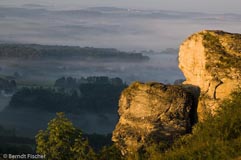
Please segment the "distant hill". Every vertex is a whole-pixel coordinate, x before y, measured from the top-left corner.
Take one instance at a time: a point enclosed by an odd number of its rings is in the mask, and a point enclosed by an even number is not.
[[[133,53],[120,51],[112,48],[103,48],[83,47],[83,48],[76,46],[52,46],[48,45],[28,44],[0,44],[0,58],[10,58],[31,59],[35,60],[42,59],[47,59],[68,60],[73,60],[71,59],[78,60],[108,60],[129,61],[144,61],[149,60],[149,57],[145,56],[140,53]]]

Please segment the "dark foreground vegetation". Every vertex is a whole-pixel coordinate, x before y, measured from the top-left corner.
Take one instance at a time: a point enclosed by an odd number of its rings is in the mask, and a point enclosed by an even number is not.
[[[235,159],[241,156],[241,119],[240,115],[241,111],[241,92],[236,92],[232,94],[232,99],[224,101],[218,113],[214,116],[207,116],[206,121],[197,123],[194,127],[192,133],[179,138],[171,147],[164,144],[156,144],[155,142],[151,142],[144,147],[140,152],[133,155],[122,156],[120,152],[114,145],[110,146],[106,146],[101,149],[100,152],[96,153],[89,144],[87,139],[82,136],[81,130],[75,128],[71,122],[67,119],[65,117],[63,113],[58,113],[56,118],[51,121],[45,131],[40,131],[36,137],[37,147],[37,152],[41,154],[45,154],[49,160],[52,159],[60,160],[69,159],[88,159],[116,160],[120,159],[141,160],[147,159],[154,160],[192,160],[196,159],[205,160],[209,159],[212,160],[218,160]]]
[[[15,154],[26,153],[35,153],[44,154],[48,160],[97,160],[147,160],[197,160],[217,160],[238,159],[241,155],[241,119],[240,115],[241,111],[241,92],[236,92],[232,94],[232,98],[223,102],[221,107],[215,116],[208,115],[205,121],[197,123],[193,128],[192,134],[185,135],[176,140],[172,146],[169,146],[162,143],[158,144],[154,142],[150,142],[138,152],[131,155],[122,156],[121,153],[111,141],[111,134],[107,135],[99,135],[95,134],[89,135],[85,134],[79,129],[75,127],[70,120],[68,120],[62,112],[58,113],[56,117],[48,123],[47,129],[39,131],[35,140],[16,136],[14,130],[5,129],[0,127],[0,154],[7,153]]]
[[[35,154],[36,152],[36,143],[35,139],[32,138],[22,137],[17,136],[14,130],[15,129],[7,129],[1,126],[0,127],[0,158],[1,160],[3,154],[31,154]],[[104,135],[96,134],[90,134],[82,133],[81,130],[78,130],[79,133],[81,133],[82,140],[87,140],[88,138],[88,143],[91,147],[92,151],[97,153],[103,150],[103,146],[111,146],[112,144],[111,138],[111,134]],[[69,121],[60,114],[58,114],[58,117],[56,123],[58,122],[60,124],[54,124],[53,123],[54,127],[58,127],[55,125],[63,125],[65,124],[63,123],[68,123],[72,125],[70,121]],[[69,131],[66,130],[71,129],[68,127],[64,128],[64,125],[63,128],[61,128],[61,132],[69,136]],[[52,144],[53,147],[48,146],[50,150],[52,148],[55,146]],[[55,132],[54,131],[53,135],[58,134],[60,134]],[[61,142],[59,141],[59,143],[63,143]],[[63,146],[59,147],[62,148]]]
[[[18,137],[13,130],[0,127],[0,154],[9,153],[13,154],[32,153],[37,153],[46,155],[47,160],[93,160],[171,160],[227,160],[231,159],[235,160],[241,157],[241,91],[234,92],[231,98],[224,101],[215,116],[207,115],[206,121],[197,123],[193,128],[192,133],[179,138],[170,146],[164,143],[157,144],[155,141],[151,141],[136,153],[123,156],[116,146],[111,141],[111,134],[106,135],[90,134],[83,133],[82,130],[74,126],[71,121],[66,118],[63,112],[69,113],[77,113],[82,111],[99,113],[104,112],[116,112],[118,99],[121,92],[126,86],[119,77],[111,79],[107,77],[91,77],[76,79],[71,77],[63,78],[57,79],[53,88],[39,87],[23,88],[16,92],[13,97],[8,108],[15,109],[21,109],[26,108],[39,110],[43,110],[49,112],[59,112],[55,118],[49,122],[46,130],[39,131],[35,140],[30,138]]]
[[[132,159],[168,160],[226,160],[240,158],[241,154],[241,119],[240,115],[241,111],[241,92],[236,92],[232,94],[232,98],[223,102],[219,110],[215,116],[208,115],[205,121],[197,123],[193,128],[192,134],[185,135],[176,140],[172,146],[168,147],[164,144],[154,144],[156,143],[148,144],[147,147],[142,152],[132,155]]]
[[[232,99],[224,101],[220,109],[217,113],[217,115],[213,116],[209,115],[206,120],[202,123],[198,123],[193,129],[193,133],[189,135],[182,137],[178,140],[176,142],[171,149],[168,150],[163,156],[164,159],[206,159],[219,160],[234,159],[241,156],[241,115],[240,117],[241,111],[241,92],[234,92],[232,95]]]

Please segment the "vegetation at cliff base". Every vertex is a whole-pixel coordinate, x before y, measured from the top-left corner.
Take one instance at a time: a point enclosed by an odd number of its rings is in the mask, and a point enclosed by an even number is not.
[[[40,131],[36,137],[37,145],[37,153],[45,154],[52,159],[56,159],[56,156],[61,157],[64,159],[73,159],[81,155],[82,159],[119,160],[169,160],[221,160],[234,159],[241,156],[241,119],[240,115],[241,111],[241,92],[234,92],[231,99],[225,100],[215,116],[209,115],[204,122],[200,122],[195,125],[191,134],[183,136],[176,140],[172,146],[166,145],[162,143],[156,144],[155,142],[151,142],[145,145],[140,151],[133,154],[128,154],[127,156],[123,157],[118,149],[115,145],[110,146],[110,145],[104,147],[96,153],[93,150],[90,146],[87,139],[83,138],[80,130],[73,127],[73,124],[67,119],[66,119],[62,113],[57,114],[57,117],[50,122],[46,131]],[[59,150],[65,150],[65,152],[59,152]]]
[[[113,160],[121,160],[122,157],[120,152],[114,145],[110,146],[104,146],[97,155],[89,144],[88,139],[84,137],[81,130],[77,128],[75,128],[71,121],[66,118],[63,112],[59,112],[55,118],[49,122],[46,130],[40,130],[36,136],[36,143],[37,145],[36,152],[40,154],[45,155],[47,160],[98,160],[104,160],[108,159]]]
[[[158,144],[154,141],[144,145],[139,151],[133,154],[128,154],[125,159],[136,160],[196,160],[227,160],[239,158],[241,157],[241,115],[240,117],[241,109],[241,92],[234,92],[231,98],[224,101],[215,115],[208,115],[207,119],[203,122],[197,123],[193,128],[192,133],[181,137],[176,140],[171,146],[164,143],[158,143]]]
[[[88,144],[87,140],[83,139],[81,131],[75,128],[71,122],[65,117],[63,113],[57,113],[57,117],[52,120],[49,122],[47,130],[43,131],[43,130],[39,131],[39,132],[36,137],[37,147],[37,153],[39,153],[46,156],[46,159],[51,160],[53,159],[58,160],[77,160],[90,159],[88,160],[94,159],[94,153],[92,149]]]
[[[152,144],[146,144],[140,152],[133,155],[129,155],[126,159],[142,160],[146,159],[151,160],[228,160],[235,159],[241,156],[241,115],[241,92],[235,92],[232,94],[232,98],[224,101],[215,115],[208,115],[205,121],[197,123],[193,128],[192,133],[181,137],[174,142],[171,146],[166,146],[161,143],[157,145],[154,141]]]
[[[172,159],[179,160],[183,159],[188,160],[195,159],[208,160],[206,159],[215,160],[220,160],[233,159],[237,157],[241,156],[241,115],[240,117],[241,109],[241,92],[236,92],[232,94],[232,99],[224,101],[216,115],[212,116],[211,115],[203,122],[198,123],[193,129],[193,133],[185,136],[176,141],[172,148],[166,152],[167,153],[162,154],[160,158],[170,160]]]
[[[0,160],[1,158],[3,153],[6,154],[21,154],[25,153],[27,154],[34,153],[34,148],[35,144],[34,139],[23,137],[21,137],[17,136],[14,129],[9,129],[4,127],[0,125]]]

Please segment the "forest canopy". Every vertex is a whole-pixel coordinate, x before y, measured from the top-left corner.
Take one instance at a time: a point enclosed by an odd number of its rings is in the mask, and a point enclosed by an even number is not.
[[[88,112],[101,114],[102,113],[112,113],[117,114],[119,96],[120,96],[122,90],[128,86],[119,78],[97,77],[89,77],[85,78],[77,79],[70,77],[63,77],[55,81],[55,87],[24,87],[15,93],[12,98],[7,109],[18,109],[25,108],[50,112],[57,113],[55,112],[76,113]]]

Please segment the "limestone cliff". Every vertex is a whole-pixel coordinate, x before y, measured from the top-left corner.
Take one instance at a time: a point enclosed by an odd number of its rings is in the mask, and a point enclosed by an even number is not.
[[[241,76],[241,34],[233,34],[221,31],[210,31],[206,30],[194,34],[184,41],[180,47],[179,54],[179,67],[183,72],[186,79],[185,84],[189,84],[194,85],[200,87],[201,95],[199,99],[198,110],[198,116],[201,121],[206,112],[213,111],[216,109],[220,101],[228,97],[233,90],[241,86],[240,80]]]
[[[182,86],[166,85],[159,83],[149,83],[145,84],[143,83],[135,82],[122,92],[119,102],[119,110],[118,110],[120,117],[119,121],[113,133],[112,139],[118,147],[122,152],[124,154],[128,153],[135,152],[139,149],[146,143],[151,140],[154,140],[155,142],[162,141],[172,141],[176,137],[183,134],[188,133],[191,129],[191,125],[193,121],[195,113],[195,98],[186,88]]]

